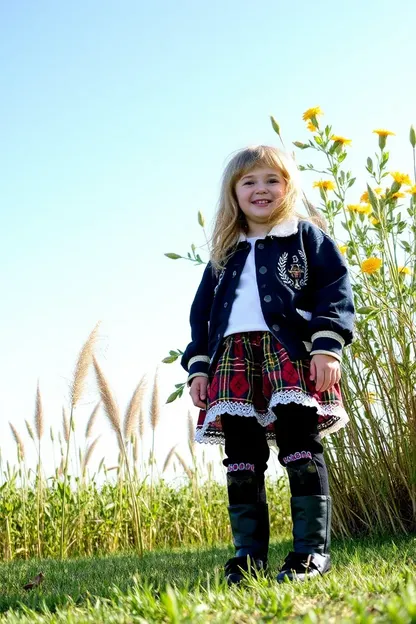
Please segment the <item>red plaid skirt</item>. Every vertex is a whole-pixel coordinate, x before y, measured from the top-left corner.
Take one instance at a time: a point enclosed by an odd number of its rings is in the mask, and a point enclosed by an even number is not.
[[[310,359],[291,361],[286,350],[269,332],[258,331],[230,335],[223,341],[222,350],[215,370],[209,380],[206,410],[200,410],[196,431],[195,440],[202,443],[225,443],[221,423],[221,415],[226,413],[239,416],[254,417],[266,430],[266,437],[269,443],[274,443],[274,431],[273,422],[277,419],[273,409],[280,404],[295,403],[317,408],[318,417],[318,428],[322,437],[338,430],[347,424],[348,416],[344,408],[339,384],[324,392],[316,392],[315,382],[310,380]]]

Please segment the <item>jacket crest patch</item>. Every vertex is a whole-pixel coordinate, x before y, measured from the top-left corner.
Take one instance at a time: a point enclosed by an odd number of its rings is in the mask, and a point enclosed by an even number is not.
[[[292,261],[288,270],[287,268],[288,258],[288,252],[284,252],[280,257],[278,261],[278,271],[281,281],[297,290],[301,290],[307,284],[308,278],[308,269],[306,255],[302,250],[298,250],[299,257],[296,255],[292,255]]]

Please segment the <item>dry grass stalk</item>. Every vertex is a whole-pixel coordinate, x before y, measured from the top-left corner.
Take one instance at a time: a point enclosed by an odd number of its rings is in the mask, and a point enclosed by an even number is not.
[[[113,429],[117,435],[119,446],[121,453],[123,449],[122,436],[119,411],[116,403],[109,386],[99,365],[94,356],[93,358],[93,362],[102,403],[103,403],[104,409],[107,416]]]
[[[158,381],[158,372],[156,372],[154,382],[152,394],[151,398],[150,415],[150,421],[151,427],[154,432],[159,422],[160,418],[159,390]]]
[[[188,410],[188,440],[189,448],[191,452],[192,456],[196,455],[195,454],[195,440],[194,425],[192,417],[190,410]]]
[[[26,419],[25,421],[26,427],[29,435],[30,437],[33,441],[35,440],[34,435],[33,429],[32,428],[30,424]]]
[[[89,445],[84,456],[82,464],[82,474],[84,475],[89,462],[91,458],[95,448],[101,436],[97,436],[93,442]]]
[[[186,473],[189,479],[191,480],[193,479],[193,475],[192,471],[186,463],[182,456],[177,452],[175,450],[174,455],[176,456],[182,467]]]
[[[85,382],[93,356],[93,352],[98,333],[99,322],[97,323],[81,350],[76,364],[70,393],[71,397],[71,407],[74,408],[81,398],[84,388]]]
[[[100,406],[101,405],[101,401],[99,401],[96,405],[89,418],[86,428],[85,437],[88,438],[91,436],[92,429]]]
[[[44,432],[44,421],[43,410],[40,392],[39,385],[38,381],[36,397],[35,412],[34,423],[35,421],[35,430],[39,441],[42,437]]]
[[[19,461],[24,461],[25,457],[25,450],[23,441],[13,424],[9,422],[10,427],[17,447]]]
[[[175,444],[170,450],[167,455],[163,466],[162,473],[167,469],[170,463],[177,445]]]
[[[62,410],[62,415],[63,433],[65,442],[68,443],[69,441],[70,434],[70,430],[68,418],[66,412],[65,407],[63,407]]]
[[[145,422],[143,405],[141,405],[139,412],[139,435],[140,439],[143,439],[144,433],[144,422]]]
[[[133,460],[136,465],[137,461],[138,463],[139,455],[138,436],[135,434],[134,433],[133,440]]]
[[[147,384],[147,380],[145,375],[143,375],[140,380],[132,396],[126,411],[124,421],[124,437],[126,441],[130,438],[137,426],[139,412],[141,408],[144,394]]]

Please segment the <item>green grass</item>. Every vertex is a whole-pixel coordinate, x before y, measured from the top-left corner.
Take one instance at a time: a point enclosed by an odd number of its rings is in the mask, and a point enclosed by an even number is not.
[[[249,580],[245,587],[228,589],[222,579],[222,565],[232,553],[231,547],[150,552],[141,559],[131,554],[89,559],[22,561],[0,564],[0,622],[78,622],[128,623],[137,622],[248,623],[286,620],[296,622],[388,622],[405,623],[416,622],[416,538],[411,536],[335,542],[333,548],[334,568],[330,574],[302,585],[286,583],[279,586],[274,580],[275,573],[290,546],[289,542],[274,543],[271,548],[270,575],[257,581]],[[26,593],[20,587],[41,570],[45,573],[45,580],[39,589]]]

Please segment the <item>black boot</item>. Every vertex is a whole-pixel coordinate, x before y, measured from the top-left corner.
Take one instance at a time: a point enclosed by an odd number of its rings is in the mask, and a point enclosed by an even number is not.
[[[225,576],[228,584],[231,585],[241,582],[244,578],[243,571],[255,575],[261,570],[266,570],[267,566],[268,549],[269,541],[269,522],[268,505],[264,503],[259,503],[255,504],[245,504],[231,505],[228,507],[234,544],[236,551],[235,557],[227,561],[225,565]]]
[[[285,578],[292,580],[304,581],[306,577],[310,578],[318,575],[322,575],[330,570],[331,564],[329,552],[330,544],[331,510],[331,497],[322,495],[312,495],[308,496],[291,497],[291,508],[293,524],[294,552],[290,552],[286,558],[281,570],[277,577],[277,582],[283,582]]]

